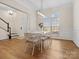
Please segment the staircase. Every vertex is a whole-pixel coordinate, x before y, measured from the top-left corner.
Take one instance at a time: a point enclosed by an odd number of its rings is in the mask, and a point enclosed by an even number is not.
[[[0,17],[0,21],[4,23],[4,24],[8,26],[5,26],[8,28],[6,29],[0,26],[0,39],[10,39],[15,38],[19,35],[17,33],[13,33],[11,32],[11,28],[8,22],[7,22]]]
[[[11,37],[14,38],[18,37],[19,35],[16,33],[11,33]]]

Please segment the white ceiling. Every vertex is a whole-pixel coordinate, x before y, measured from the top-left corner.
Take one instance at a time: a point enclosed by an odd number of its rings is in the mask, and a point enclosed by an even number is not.
[[[0,4],[0,10],[6,11],[13,10],[15,10],[2,4]]]
[[[50,8],[59,6],[73,1],[74,0],[42,0],[43,2],[43,8]],[[30,1],[38,7],[40,8],[41,6],[41,0],[28,0]]]
[[[73,1],[74,0],[43,0],[43,8],[51,8],[60,6]],[[28,3],[36,9],[40,9],[41,7],[41,0],[15,0],[22,3],[25,5]]]

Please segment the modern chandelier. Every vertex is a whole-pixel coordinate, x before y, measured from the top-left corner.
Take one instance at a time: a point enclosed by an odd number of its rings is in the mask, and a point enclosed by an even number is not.
[[[41,5],[40,3],[41,7],[40,10],[37,11],[37,15],[38,14],[44,18],[47,17],[40,11],[43,10],[43,0],[41,0]]]

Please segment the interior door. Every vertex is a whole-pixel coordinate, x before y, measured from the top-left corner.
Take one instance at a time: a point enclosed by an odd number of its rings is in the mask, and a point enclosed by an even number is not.
[[[28,30],[28,19],[27,15],[23,14],[22,16],[24,17],[21,17],[20,26],[20,35],[23,36],[25,32],[26,34]]]

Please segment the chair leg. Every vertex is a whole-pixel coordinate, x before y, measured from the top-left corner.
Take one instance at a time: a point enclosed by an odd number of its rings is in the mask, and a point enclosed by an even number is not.
[[[50,47],[48,48],[51,48],[52,42],[51,38],[50,40]]]
[[[39,41],[38,48],[39,46],[39,50],[41,50],[41,41]]]
[[[51,48],[52,42],[52,40],[50,38],[48,48]]]
[[[27,49],[26,45],[26,41],[24,47],[24,51],[26,54],[26,47]]]
[[[43,46],[43,41],[41,39],[41,52],[42,54]]]
[[[32,57],[34,55],[35,43],[33,43],[32,53]]]

